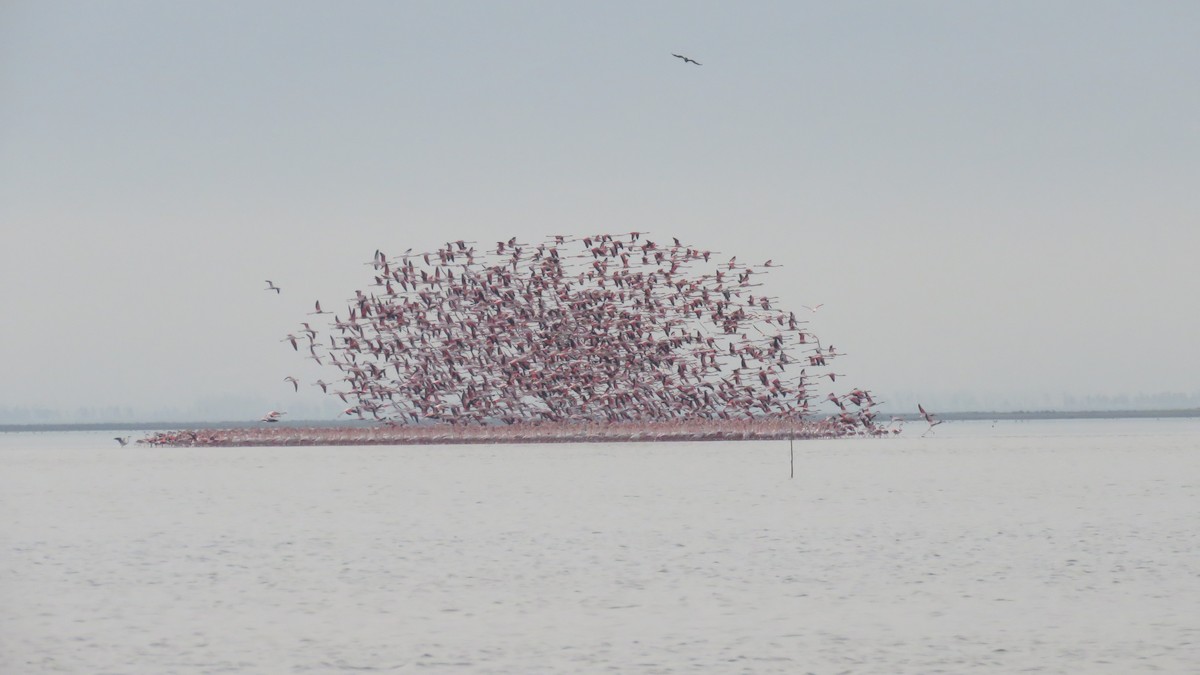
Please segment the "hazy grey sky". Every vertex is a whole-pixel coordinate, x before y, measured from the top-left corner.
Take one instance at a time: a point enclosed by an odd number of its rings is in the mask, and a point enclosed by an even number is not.
[[[294,407],[323,399],[312,386],[295,395],[282,378],[290,373],[310,382],[325,373],[280,342],[319,298],[328,308],[368,286],[372,251],[430,250],[448,239],[540,238],[550,233],[644,230],[751,260],[784,261],[766,282],[785,308],[825,303],[810,325],[846,354],[837,370],[888,399],[964,407],[958,393],[991,405],[1057,405],[1063,394],[1200,393],[1200,40],[1198,2],[944,2],[354,2],[7,2],[0,6],[0,276],[3,287],[3,406],[123,406],[139,411],[207,405]],[[280,296],[262,291],[266,278],[284,287]],[[672,51],[700,60],[701,68],[671,58]]]

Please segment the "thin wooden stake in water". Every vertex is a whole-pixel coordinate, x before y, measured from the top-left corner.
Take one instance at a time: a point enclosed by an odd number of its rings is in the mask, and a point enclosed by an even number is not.
[[[794,438],[789,438],[789,444],[790,466],[790,479],[794,478]]]

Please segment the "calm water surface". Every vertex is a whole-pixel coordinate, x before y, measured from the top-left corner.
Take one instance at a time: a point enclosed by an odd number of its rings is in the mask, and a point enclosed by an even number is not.
[[[117,446],[114,432],[0,433],[0,673],[337,673],[351,672],[1046,673],[1200,673],[1200,419],[946,423],[925,439],[918,424],[896,439],[797,442],[792,480],[786,442],[334,448],[162,449]]]

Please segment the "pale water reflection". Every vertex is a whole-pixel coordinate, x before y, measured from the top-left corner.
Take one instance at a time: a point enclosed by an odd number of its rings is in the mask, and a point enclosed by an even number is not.
[[[0,587],[0,672],[224,673],[477,672],[1081,673],[1192,672],[1200,659],[1200,533],[1200,421],[1172,419],[946,423],[925,439],[914,422],[902,438],[796,442],[797,478],[789,481],[787,442],[576,445],[159,449],[117,446],[110,432],[0,435],[0,508],[5,571]]]

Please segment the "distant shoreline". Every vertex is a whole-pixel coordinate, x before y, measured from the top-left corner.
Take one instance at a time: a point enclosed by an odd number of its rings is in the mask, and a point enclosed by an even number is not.
[[[997,412],[982,411],[937,413],[939,418],[946,421],[1021,421],[1044,420],[1101,419],[1200,418],[1200,407],[1190,409],[1091,411],[1019,411]],[[165,431],[181,429],[208,429],[243,428],[256,426],[256,422],[245,420],[227,420],[210,422],[114,422],[31,424],[0,424],[0,432],[124,431]],[[280,425],[286,427],[332,428],[365,426],[362,422],[311,420],[293,420]],[[900,414],[881,412],[878,418],[887,419],[894,415],[906,421],[921,420],[920,416],[915,414]]]
[[[1144,419],[1167,418],[1200,418],[1200,408],[1185,409],[1102,411],[1021,411],[999,412],[955,412],[938,413],[938,417],[944,420],[976,421],[1001,420],[1043,420],[1066,419]],[[921,419],[918,415],[906,415],[905,420]]]

